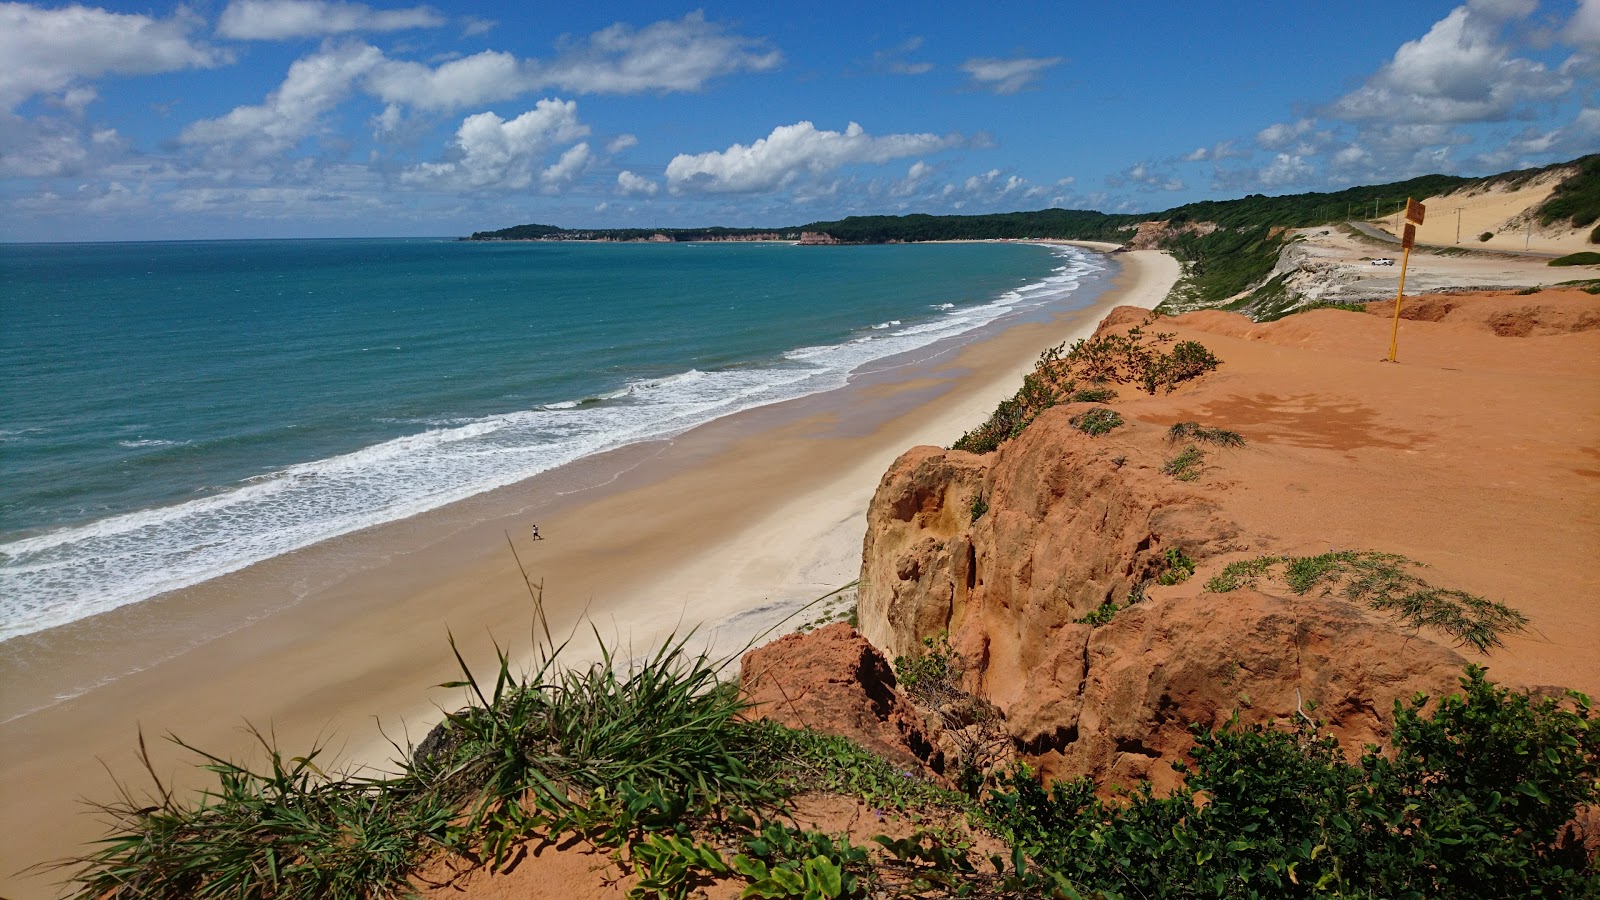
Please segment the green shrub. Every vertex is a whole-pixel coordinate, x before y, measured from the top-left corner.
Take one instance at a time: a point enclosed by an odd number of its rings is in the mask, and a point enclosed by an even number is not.
[[[1180,547],[1171,547],[1163,555],[1164,570],[1157,578],[1157,583],[1166,586],[1176,585],[1185,581],[1193,575],[1196,565],[1195,561],[1188,557]]]
[[[1092,436],[1102,436],[1124,424],[1123,418],[1114,410],[1103,407],[1097,407],[1071,417],[1069,422],[1076,429]]]
[[[969,505],[969,509],[970,521],[975,522],[983,516],[989,509],[989,505],[981,490],[973,495]]]
[[[1579,160],[1576,171],[1558,184],[1539,209],[1539,221],[1541,225],[1549,225],[1561,220],[1568,221],[1573,228],[1586,227],[1600,219],[1600,155],[1591,155]]]
[[[964,434],[950,448],[975,453],[990,453],[1023,430],[1044,410],[1064,402],[1104,402],[1116,397],[1109,384],[1135,383],[1152,395],[1163,389],[1169,393],[1180,383],[1216,369],[1221,363],[1204,345],[1191,341],[1178,342],[1170,351],[1163,349],[1175,336],[1166,332],[1147,335],[1141,326],[1122,334],[1108,334],[1080,340],[1068,348],[1062,344],[1044,351],[1016,395],[1001,402],[987,422]],[[1096,387],[1079,389],[1079,382],[1088,382]]]
[[[1481,242],[1486,242],[1492,239],[1494,236],[1493,232],[1485,231],[1478,236],[1478,240]]]
[[[1432,716],[1423,716],[1425,697],[1395,703],[1392,756],[1370,747],[1356,766],[1347,762],[1336,741],[1303,722],[1294,730],[1236,727],[1197,732],[1187,783],[1169,796],[1158,797],[1145,785],[1124,802],[1102,801],[1086,778],[1042,788],[1025,770],[1014,770],[984,806],[1006,838],[1047,870],[1069,878],[1081,895],[1159,898],[1318,897],[1497,898],[1595,896],[1594,874],[1586,872],[1582,849],[1559,846],[1556,833],[1581,803],[1594,802],[1600,769],[1600,732],[1583,695],[1538,700],[1492,685],[1479,667],[1468,666],[1461,694],[1442,699]]]
[[[1566,255],[1549,261],[1548,265],[1556,267],[1582,265],[1600,265],[1600,252],[1590,251],[1584,251]]]

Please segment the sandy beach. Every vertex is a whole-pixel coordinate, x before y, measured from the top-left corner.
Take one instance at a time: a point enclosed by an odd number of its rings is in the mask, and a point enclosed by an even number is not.
[[[142,729],[162,779],[193,785],[192,755],[161,739],[169,733],[218,754],[243,757],[252,746],[245,722],[270,731],[291,755],[323,743],[327,760],[380,763],[425,732],[459,693],[430,687],[458,676],[445,637],[452,632],[472,666],[489,671],[496,642],[520,656],[528,653],[532,603],[516,558],[543,590],[552,627],[563,631],[591,621],[604,640],[643,651],[673,630],[698,627],[717,653],[730,653],[807,602],[852,581],[858,575],[866,505],[887,465],[910,445],[950,443],[1013,391],[1042,348],[1089,333],[1112,305],[1155,306],[1179,273],[1178,263],[1161,252],[1134,252],[1115,256],[1123,271],[1083,310],[982,332],[854,378],[847,388],[728,417],[674,439],[624,448],[452,506],[310,547],[185,590],[7,643],[0,667],[0,784],[5,784],[1,817],[0,894],[15,900],[54,895],[53,876],[18,877],[23,867],[73,852],[104,829],[78,800],[112,798],[114,787],[106,769],[142,788],[135,750]],[[592,637],[574,643],[574,660],[593,650]],[[532,541],[531,524],[537,522],[545,540]]]

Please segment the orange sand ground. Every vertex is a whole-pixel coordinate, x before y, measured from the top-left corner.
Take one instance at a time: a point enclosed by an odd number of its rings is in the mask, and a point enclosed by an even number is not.
[[[1399,553],[1429,565],[1428,581],[1506,602],[1530,617],[1530,629],[1486,657],[1461,647],[1463,654],[1488,666],[1492,678],[1514,684],[1566,686],[1600,697],[1600,297],[1573,290],[1548,290],[1532,296],[1502,293],[1437,295],[1407,302],[1401,320],[1397,365],[1386,362],[1393,302],[1371,304],[1372,315],[1321,309],[1265,325],[1216,311],[1179,316],[1173,331],[1206,344],[1225,364],[1193,389],[1126,403],[1124,415],[1162,425],[1188,420],[1239,431],[1250,441],[1243,450],[1211,451],[1202,485],[1251,543],[1236,558],[1266,553],[1308,555],[1335,549],[1368,549]],[[1195,590],[1226,561],[1218,558],[1201,567],[1191,585]]]
[[[586,611],[606,637],[648,649],[673,627],[705,623],[727,653],[802,603],[850,582],[859,571],[866,504],[886,467],[904,448],[919,443],[950,443],[1013,391],[1041,349],[1088,332],[1118,302],[1153,308],[1179,274],[1177,264],[1163,253],[1121,254],[1118,286],[1091,309],[976,337],[967,345],[854,382],[844,390],[730,417],[672,440],[634,447],[405,521],[366,530],[185,590],[6,644],[0,672],[0,896],[21,900],[53,896],[51,877],[17,877],[23,867],[68,854],[103,831],[75,800],[111,797],[113,785],[97,759],[125,778],[139,774],[133,752],[142,727],[163,778],[193,785],[192,758],[159,739],[170,731],[209,751],[238,758],[251,747],[243,722],[275,730],[281,748],[296,755],[320,740],[342,759],[379,763],[394,756],[376,726],[401,743],[419,738],[461,694],[428,687],[457,677],[444,636],[452,629],[472,665],[484,672],[493,658],[490,634],[524,652],[531,616],[526,590],[507,544],[509,534],[533,578],[544,582],[553,627],[572,628]],[[537,521],[547,540],[529,541],[528,523]]]

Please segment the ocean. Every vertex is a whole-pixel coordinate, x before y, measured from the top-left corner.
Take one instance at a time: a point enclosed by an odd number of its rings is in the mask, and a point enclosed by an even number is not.
[[[193,584],[337,535],[426,511],[634,441],[665,438],[736,411],[837,388],[859,367],[971,331],[1002,318],[1073,307],[1104,265],[1093,253],[1021,243],[829,247],[727,243],[659,244],[477,243],[438,239],[374,240],[232,241],[0,246],[0,640],[46,629]]]

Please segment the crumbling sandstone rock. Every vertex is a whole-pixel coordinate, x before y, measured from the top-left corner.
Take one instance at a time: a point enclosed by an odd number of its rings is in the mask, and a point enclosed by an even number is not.
[[[795,728],[807,728],[848,738],[909,770],[943,772],[943,756],[922,717],[897,688],[894,672],[882,654],[846,623],[837,623],[806,634],[792,634],[745,654],[741,668],[741,690],[752,707],[751,714]]]

